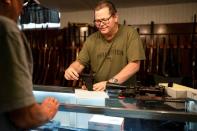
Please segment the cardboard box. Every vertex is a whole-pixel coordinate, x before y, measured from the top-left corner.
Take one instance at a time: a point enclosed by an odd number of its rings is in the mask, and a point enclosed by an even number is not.
[[[187,97],[193,99],[193,100],[197,100],[197,90],[195,89],[191,89],[187,91]]]
[[[115,117],[100,115],[93,115],[91,119],[88,122],[88,129],[94,130],[105,131],[123,131],[124,129],[124,118],[119,117]]]
[[[181,103],[171,102],[166,102],[164,103],[176,109],[185,109],[185,103]]]
[[[76,89],[75,92],[76,100],[76,104],[84,105],[99,106],[103,106],[101,107],[105,106],[105,98],[108,98],[108,96],[106,92],[102,91],[91,91],[79,89]],[[92,118],[93,114],[85,113],[78,113],[77,111],[76,116],[76,122],[75,124],[77,128],[81,128],[88,129],[88,121]]]
[[[191,90],[193,88],[191,88],[177,84],[173,83],[173,87],[169,87],[168,88],[167,83],[161,83],[158,85],[162,85],[165,86],[165,90],[167,94],[168,95],[172,97],[173,98],[187,98],[187,92]]]

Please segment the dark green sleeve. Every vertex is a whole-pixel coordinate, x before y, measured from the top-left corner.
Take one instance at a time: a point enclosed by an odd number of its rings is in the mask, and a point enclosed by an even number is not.
[[[145,55],[143,47],[142,42],[139,35],[135,29],[133,29],[129,32],[128,47],[127,54],[128,58],[128,61],[143,60],[145,59]]]

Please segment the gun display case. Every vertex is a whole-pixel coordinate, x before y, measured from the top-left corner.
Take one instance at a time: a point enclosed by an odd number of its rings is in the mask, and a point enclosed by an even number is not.
[[[88,91],[79,89],[75,89],[72,87],[66,87],[48,86],[34,85],[34,93],[37,101],[40,102],[47,96],[53,96],[59,100],[61,104],[60,105],[59,110],[54,119],[48,123],[38,128],[37,130],[49,129],[50,130],[88,130],[88,122],[94,114],[115,117],[119,117],[124,118],[124,130],[128,130],[137,131],[143,130],[158,131],[156,130],[165,131],[172,131],[177,130],[192,131],[196,130],[197,120],[197,102],[192,99],[164,101],[160,100],[149,100],[145,101],[131,97],[121,98],[110,98],[106,92],[102,92]],[[171,106],[174,104],[181,104],[178,108],[175,106]]]

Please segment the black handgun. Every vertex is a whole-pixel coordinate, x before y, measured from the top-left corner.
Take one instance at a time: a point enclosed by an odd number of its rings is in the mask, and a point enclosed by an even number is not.
[[[79,76],[83,79],[82,80],[84,83],[86,87],[89,91],[93,91],[93,85],[94,79],[92,74],[89,74],[83,73]]]

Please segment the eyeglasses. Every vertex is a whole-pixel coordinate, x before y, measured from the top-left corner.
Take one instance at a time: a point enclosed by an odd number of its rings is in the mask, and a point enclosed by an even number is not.
[[[101,23],[101,21],[104,25],[109,24],[109,22],[110,18],[114,15],[112,15],[107,18],[100,19],[94,20],[95,25],[99,26]]]

